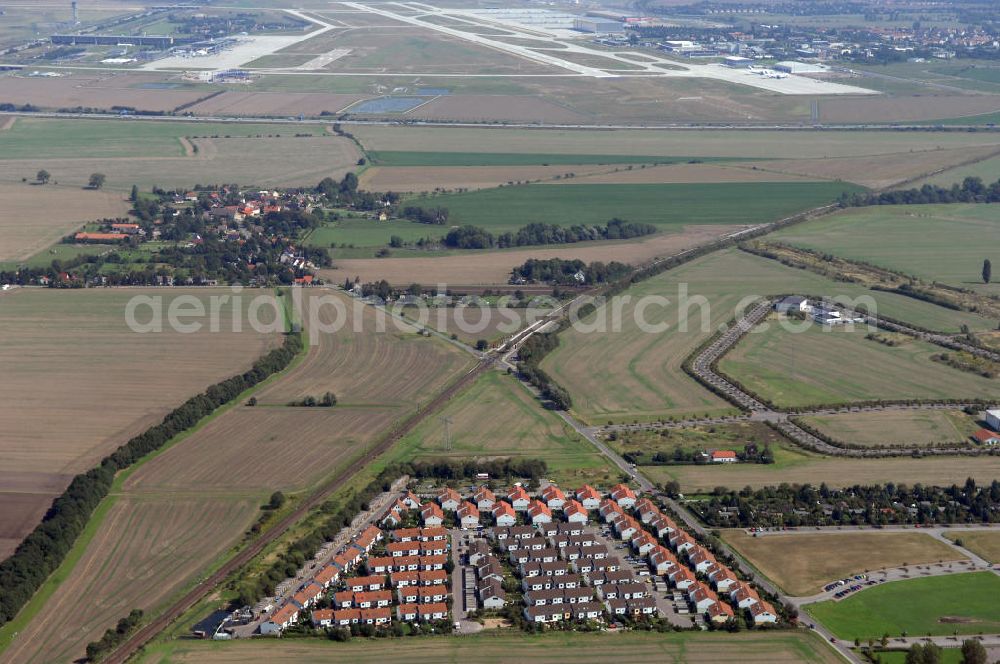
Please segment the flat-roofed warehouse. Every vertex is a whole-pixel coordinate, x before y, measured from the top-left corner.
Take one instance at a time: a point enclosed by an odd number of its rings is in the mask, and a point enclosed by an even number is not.
[[[191,39],[168,36],[142,36],[120,35],[85,35],[57,34],[50,37],[50,43],[64,45],[110,45],[115,46],[123,44],[129,44],[137,46],[147,46],[159,48],[168,48],[175,45],[192,41]]]
[[[809,63],[794,61],[784,61],[776,63],[773,67],[774,70],[781,72],[793,74],[823,73],[828,71],[828,67],[820,64]]]
[[[583,32],[600,34],[609,33],[619,33],[624,31],[622,22],[596,17],[575,18],[573,24],[574,29]]]

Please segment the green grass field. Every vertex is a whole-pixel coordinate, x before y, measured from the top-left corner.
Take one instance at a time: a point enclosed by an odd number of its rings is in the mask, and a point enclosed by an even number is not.
[[[1000,614],[996,609],[996,599],[1000,592],[1000,577],[989,571],[913,579],[893,582],[863,590],[839,602],[829,601],[810,606],[808,612],[841,639],[872,638],[879,639],[885,632],[894,637],[905,633],[910,636],[992,633],[1000,632]]]
[[[931,184],[949,187],[955,183],[961,183],[967,176],[980,177],[986,182],[996,181],[1000,176],[1000,155],[968,165],[947,170],[914,183],[910,186],[920,187],[924,184]],[[998,116],[998,122],[1000,122],[1000,116]]]
[[[879,651],[878,656],[882,664],[906,664],[907,651],[899,650],[894,651]],[[962,664],[963,660],[960,648],[947,648],[942,650],[940,664]]]
[[[774,239],[797,246],[829,253],[852,260],[863,261],[916,276],[927,281],[937,281],[990,294],[1000,294],[1000,280],[985,286],[980,278],[983,259],[990,258],[994,264],[1000,265],[1000,246],[987,238],[1000,238],[1000,206],[976,204],[953,204],[949,205],[879,206],[849,210],[785,229],[773,235]],[[998,171],[991,180],[1000,177]]]
[[[806,406],[883,399],[969,399],[1000,396],[1000,381],[961,371],[931,360],[930,356],[945,350],[915,339],[893,348],[865,339],[867,328],[824,328],[815,324],[799,334],[785,330],[772,318],[766,331],[749,334],[720,361],[720,370],[781,407]]]
[[[137,120],[71,120],[19,118],[12,128],[0,133],[0,159],[31,159],[40,157],[61,158],[134,157],[178,157],[184,155],[184,148],[179,139],[186,136],[237,136],[306,133],[319,135],[323,133],[323,126],[298,126],[294,127],[251,124],[210,124]],[[49,168],[53,173],[58,175],[56,168]]]
[[[806,417],[802,418],[807,424],[824,432],[836,439],[868,446],[882,446],[892,444],[921,445],[962,442],[972,445],[969,437],[977,428],[974,419],[960,411],[932,410],[917,411],[901,410],[888,410],[863,413],[847,413]]]
[[[876,293],[856,285],[834,282],[814,273],[785,267],[779,263],[732,249],[711,254],[637,284],[625,293],[632,301],[621,300],[620,326],[613,325],[612,308],[605,306],[585,322],[604,320],[604,331],[586,326],[571,328],[560,334],[560,346],[543,361],[543,368],[572,393],[575,414],[590,422],[648,420],[663,417],[728,412],[732,406],[708,392],[681,370],[682,362],[702,341],[735,316],[737,305],[743,297],[796,293],[872,297],[881,313],[931,328],[957,332],[963,322],[979,329],[992,329],[994,322],[889,293]],[[647,333],[640,328],[636,316],[636,303],[648,296],[668,297],[669,305],[651,304],[642,315],[652,325],[668,324],[668,328]],[[974,376],[933,364],[934,372],[950,371],[962,385],[976,385]],[[686,288],[689,303],[686,330],[682,326],[681,291]],[[708,306],[698,306],[702,299]]]
[[[555,414],[542,408],[535,397],[512,377],[493,371],[481,376],[473,386],[451,401],[439,417],[430,418],[398,445],[395,453],[401,457],[426,459],[519,456],[544,459],[548,463],[552,478],[568,485],[590,482],[605,484],[610,480],[617,481],[618,476],[594,447],[575,432]],[[450,418],[449,432],[452,450],[447,450],[444,418]]]
[[[381,166],[428,166],[443,167],[466,166],[501,166],[619,164],[664,164],[685,163],[695,159],[701,162],[722,161],[730,161],[735,159],[677,156],[665,156],[597,154],[533,153],[463,152],[380,151],[372,151],[368,153],[372,163]]]
[[[664,227],[698,224],[752,224],[773,221],[800,211],[832,202],[842,190],[859,191],[855,185],[832,182],[782,182],[778,183],[669,184],[620,185],[616,184],[532,185],[491,189],[412,200],[412,204],[428,207],[447,207],[450,212],[450,223],[481,226],[497,232],[514,230],[533,221],[567,226],[577,224],[602,224],[615,217]]]
[[[382,664],[387,661],[403,661],[415,664],[438,664],[442,662],[543,662],[557,664],[616,661],[638,664],[671,662],[675,664],[714,664],[725,661],[737,661],[747,664],[836,664],[843,660],[814,633],[803,630],[731,634],[723,632],[692,632],[597,634],[557,631],[539,635],[528,635],[520,632],[488,630],[479,634],[459,637],[427,637],[398,639],[353,639],[347,643],[335,643],[325,639],[242,639],[234,642],[178,640],[147,647],[139,660],[144,664],[232,664],[251,661],[294,661],[300,664],[316,664],[334,661],[348,661],[360,664]]]

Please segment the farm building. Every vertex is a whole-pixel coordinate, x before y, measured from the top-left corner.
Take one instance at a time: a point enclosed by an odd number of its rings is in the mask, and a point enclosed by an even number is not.
[[[787,313],[792,311],[805,312],[809,312],[812,308],[807,299],[800,296],[788,296],[779,301],[775,305],[775,310],[780,313]]]
[[[738,460],[736,452],[729,450],[716,450],[711,453],[711,461],[714,463],[734,463]]]
[[[986,422],[987,426],[995,431],[1000,430],[1000,409],[986,410]]]

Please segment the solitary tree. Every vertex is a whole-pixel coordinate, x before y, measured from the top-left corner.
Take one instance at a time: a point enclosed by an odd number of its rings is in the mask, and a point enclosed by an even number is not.
[[[106,176],[102,173],[91,173],[89,180],[89,187],[92,189],[101,189],[106,181]]]
[[[983,263],[982,270],[982,278],[984,283],[987,284],[991,281],[992,271],[991,261],[989,259],[985,259]]]
[[[36,179],[39,183],[43,184],[47,184],[51,177],[50,173],[43,169],[38,171],[36,175]]]
[[[131,189],[130,198],[131,202],[136,202],[139,197],[139,191],[137,185],[133,185]]]
[[[987,664],[988,658],[987,652],[983,645],[976,639],[970,639],[964,641],[961,648],[961,664]]]
[[[275,491],[271,496],[268,505],[269,509],[275,510],[279,509],[286,503],[286,498],[284,494],[280,491]]]

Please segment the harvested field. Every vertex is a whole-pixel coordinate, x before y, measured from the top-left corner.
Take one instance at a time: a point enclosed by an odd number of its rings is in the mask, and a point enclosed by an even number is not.
[[[129,477],[123,488],[127,491],[148,493],[205,490],[228,492],[275,490],[296,491],[307,488],[329,474],[346,459],[357,453],[399,413],[394,409],[358,408],[339,405],[333,408],[242,407],[210,422],[180,445],[175,446],[145,464]]]
[[[912,186],[919,187],[926,183],[930,184],[950,187],[953,183],[960,183],[967,177],[979,177],[986,183],[994,182],[1000,178],[1000,156],[951,169],[916,182]]]
[[[493,153],[628,154],[656,156],[675,155],[803,159],[874,155],[967,147],[1000,146],[1000,136],[990,134],[901,132],[771,131],[748,131],[742,132],[711,130],[688,131],[650,130],[595,130],[357,126],[351,130],[368,149],[389,151],[468,152],[471,145],[480,151]]]
[[[321,271],[324,278],[337,284],[359,275],[363,281],[386,279],[392,284],[407,285],[416,280],[423,284],[484,285],[507,284],[512,269],[530,258],[550,258],[579,259],[585,261],[616,261],[637,265],[647,262],[657,257],[670,255],[740,229],[732,226],[685,226],[681,232],[659,234],[629,242],[591,243],[480,253],[469,253],[434,257],[351,259],[336,259],[334,269]]]
[[[938,177],[945,178],[949,184],[962,179],[953,179],[946,175],[951,168],[985,159],[996,154],[996,145],[979,148],[969,148],[925,151],[918,153],[903,152],[894,154],[861,158],[847,157],[816,159],[776,160],[736,165],[740,168],[751,168],[765,171],[828,179],[841,179],[872,188],[888,187],[943,170],[946,172]]]
[[[508,167],[478,166],[443,167],[388,167],[376,166],[365,171],[360,178],[360,187],[369,191],[420,192],[440,189],[479,189],[497,187],[511,182],[549,180],[574,172],[578,177],[609,171],[615,167],[596,165],[558,165],[540,166],[512,166]]]
[[[312,341],[306,361],[262,390],[257,396],[261,404],[283,404],[309,396],[319,396],[331,390],[342,405],[417,408],[472,363],[472,358],[439,338],[419,336],[414,327],[388,319],[383,331],[377,331],[379,314],[374,308],[334,291],[311,289],[304,298],[306,308],[323,296],[331,297],[342,306],[345,318],[340,319],[343,324],[336,332],[310,331]],[[324,325],[334,325],[339,320],[335,305],[324,305],[319,311],[319,320]]]
[[[510,335],[529,324],[545,317],[552,309],[535,307],[528,308],[518,307],[499,308],[486,303],[471,302],[463,306],[441,307],[424,309],[424,319],[420,318],[421,310],[408,306],[403,308],[403,314],[416,324],[426,326],[448,335],[454,334],[458,339],[470,345],[475,345],[478,340],[483,339],[491,343]]]
[[[152,89],[135,87],[143,82],[142,76],[106,74],[74,74],[60,78],[24,78],[13,75],[0,76],[2,83],[4,101],[20,105],[29,103],[44,109],[53,110],[65,108],[86,107],[110,110],[112,106],[123,106],[145,111],[172,111],[178,107],[195,101],[207,94],[205,90],[181,85],[173,89]]]
[[[889,445],[928,446],[944,443],[962,442],[972,444],[969,437],[977,428],[973,418],[960,411],[927,410],[923,411],[903,410],[879,411],[803,417],[804,421],[835,439],[866,446],[880,447]]]
[[[198,103],[186,110],[196,114],[244,116],[278,116],[283,117],[294,115],[318,116],[324,111],[335,113],[366,97],[357,94],[309,93],[281,93],[259,92],[228,91],[222,94]]]
[[[493,95],[449,95],[439,97],[407,113],[407,117],[432,120],[475,121],[485,120],[496,121],[514,121],[530,119],[535,122],[548,123],[565,123],[582,121],[586,116],[548,100],[535,96]]]
[[[831,487],[844,487],[859,484],[884,484],[905,478],[907,483],[946,486],[953,484],[962,485],[969,476],[981,483],[989,484],[1000,475],[1000,460],[995,457],[945,457],[929,459],[898,458],[866,459],[834,458],[793,451],[789,460],[780,466],[755,464],[719,464],[727,467],[688,466],[650,466],[643,469],[644,473],[657,482],[677,479],[685,493],[709,492],[716,486],[739,488],[750,486],[755,488],[784,482],[817,485],[824,482]]]
[[[946,561],[967,560],[951,547],[921,532],[876,532],[862,531],[846,532],[828,531],[812,533],[805,532],[786,535],[765,535],[754,537],[741,530],[723,530],[723,539],[755,567],[789,594],[795,596],[806,596],[819,593],[825,584],[849,576],[881,569]]]
[[[839,637],[845,639],[878,639],[884,634],[896,635],[902,633],[939,636],[990,634],[1000,631],[1000,618],[996,610],[996,598],[1000,590],[1000,577],[992,572],[984,571],[972,573],[910,579],[881,585],[858,592],[839,602],[826,601],[808,607],[809,613]]]
[[[962,546],[984,559],[994,564],[1000,564],[1000,532],[986,531],[964,531],[960,528],[956,528],[945,534],[946,538],[956,541],[960,540]]]
[[[984,238],[1000,237],[1000,206],[971,204],[909,206],[878,206],[847,210],[775,233],[774,238],[785,243],[830,254],[853,261],[861,261],[921,278],[927,282],[939,282],[989,295],[1000,295],[1000,282],[983,283],[981,279],[982,259],[991,258],[994,264],[1000,264],[1000,253],[991,242],[983,242]]]
[[[41,251],[81,226],[83,222],[103,218],[121,217],[126,215],[130,207],[121,194],[101,191],[81,191],[74,187],[28,185],[24,184],[0,184],[0,198],[4,203],[0,208],[0,234],[4,238],[0,248],[0,263],[7,261],[22,261]]]
[[[788,173],[769,172],[762,169],[744,168],[736,166],[705,164],[679,164],[635,168],[619,167],[615,171],[592,175],[577,173],[577,177],[565,181],[566,184],[645,184],[668,183],[711,183],[734,182],[787,182],[816,180],[814,178]]]
[[[701,415],[730,409],[728,403],[710,393],[683,372],[681,364],[700,342],[734,317],[740,298],[795,292],[855,296],[868,294],[876,300],[880,313],[904,320],[924,319],[928,328],[956,329],[955,312],[893,294],[870,292],[855,285],[836,283],[809,272],[787,268],[777,262],[751,256],[734,249],[711,254],[639,283],[626,291],[632,301],[622,301],[620,325],[615,329],[609,307],[605,306],[578,328],[572,328],[560,334],[560,344],[541,364],[572,395],[575,413],[592,424],[609,420],[655,419],[673,415]],[[641,316],[652,329],[644,332],[636,316],[636,303],[648,296],[667,297],[669,304],[652,303]],[[804,366],[837,356],[823,346],[810,356],[792,356]],[[950,389],[964,388],[974,376],[952,370]],[[591,321],[604,321],[607,332],[587,329]],[[782,349],[776,362],[787,367],[789,355]],[[927,366],[923,378],[932,370],[935,376],[946,368]],[[854,378],[865,383],[863,371]],[[862,344],[883,347],[862,339]],[[817,331],[815,337],[828,337]],[[812,335],[788,335],[796,338]]]
[[[203,572],[205,565],[227,549],[236,538],[249,527],[258,511],[259,500],[242,497],[202,497],[175,493],[168,496],[120,496],[101,523],[78,563],[41,610],[4,652],[5,661],[29,664],[73,661],[83,656],[86,645],[134,608],[155,609]],[[48,638],[56,632],[61,638]]]
[[[395,453],[410,458],[431,459],[448,458],[461,459],[518,456],[544,459],[548,464],[549,472],[555,480],[567,486],[589,483],[606,485],[616,480],[617,474],[602,455],[553,412],[543,409],[536,398],[513,377],[493,371],[483,375],[470,388],[450,402],[440,416],[424,421],[418,429],[401,441]],[[445,417],[450,418],[449,430],[451,449],[446,449]]]
[[[1000,111],[1000,97],[989,95],[970,95],[966,96],[952,95],[920,95],[916,96],[883,96],[843,99],[825,99],[819,103],[820,118],[822,122],[837,123],[871,122],[875,117],[890,118],[895,122],[920,121],[978,115]]]
[[[930,359],[932,355],[943,352],[941,348],[922,341],[911,340],[893,348],[865,338],[868,327],[845,328],[824,328],[814,325],[799,333],[793,333],[780,327],[775,320],[770,320],[766,331],[749,334],[719,362],[719,370],[781,407],[839,404],[870,400],[941,399],[966,399],[1000,397],[1000,381],[956,369]]]
[[[230,319],[231,307],[223,307],[220,332],[135,334],[125,324],[124,309],[131,296],[153,294],[163,298],[165,308],[176,296],[192,295],[205,302],[210,295],[225,292],[211,289],[143,290],[71,290],[23,289],[0,294],[0,339],[0,366],[4,366],[4,380],[0,382],[0,428],[4,433],[0,451],[5,459],[0,475],[0,513],[10,514],[9,505],[21,505],[30,511],[30,517],[2,521],[1,540],[20,540],[35,524],[52,498],[63,490],[74,475],[95,465],[108,452],[150,426],[189,397],[218,381],[245,370],[263,353],[278,342],[277,337],[250,332],[232,333]]]
[[[237,664],[259,658],[295,661],[301,664],[328,663],[333,656],[361,664],[375,664],[394,658],[415,664],[437,664],[443,661],[465,661],[507,663],[541,661],[557,664],[616,661],[640,664],[669,661],[679,664],[715,664],[720,661],[737,660],[749,664],[786,664],[808,662],[815,664],[838,664],[840,658],[815,634],[800,630],[770,633],[746,632],[739,634],[684,632],[663,634],[630,632],[620,634],[552,633],[541,635],[506,634],[483,634],[457,638],[411,641],[354,641],[342,644],[316,640],[262,640],[231,642],[175,641],[148,649],[141,664]]]

